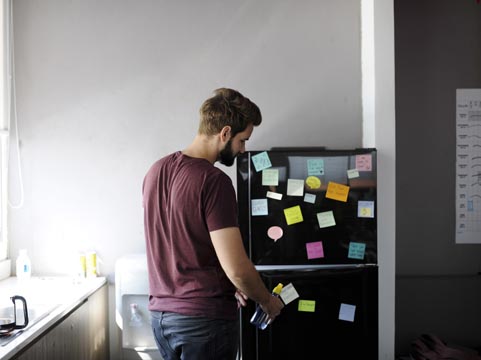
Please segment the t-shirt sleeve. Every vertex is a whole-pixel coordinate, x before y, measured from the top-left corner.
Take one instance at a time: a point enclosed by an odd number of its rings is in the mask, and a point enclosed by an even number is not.
[[[238,220],[236,196],[231,179],[226,174],[222,173],[211,177],[208,181],[207,185],[204,189],[203,198],[205,213],[206,224],[209,232],[225,228],[238,226]]]

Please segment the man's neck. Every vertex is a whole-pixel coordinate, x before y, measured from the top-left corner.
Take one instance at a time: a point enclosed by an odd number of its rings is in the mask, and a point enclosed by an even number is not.
[[[217,137],[213,136],[197,135],[192,142],[187,148],[182,151],[182,153],[188,156],[195,158],[202,158],[208,161],[213,164],[217,161],[218,157],[218,150]]]

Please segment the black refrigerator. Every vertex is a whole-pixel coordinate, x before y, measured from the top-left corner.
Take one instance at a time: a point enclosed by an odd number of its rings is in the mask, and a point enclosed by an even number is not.
[[[274,148],[270,150],[246,152],[237,158],[237,191],[239,211],[239,223],[246,250],[268,288],[272,289],[281,282],[287,292],[280,295],[287,304],[275,321],[264,330],[257,329],[249,321],[256,308],[253,302],[241,310],[240,358],[244,360],[271,359],[378,359],[378,296],[376,166],[376,150],[372,148],[346,149],[310,148]]]

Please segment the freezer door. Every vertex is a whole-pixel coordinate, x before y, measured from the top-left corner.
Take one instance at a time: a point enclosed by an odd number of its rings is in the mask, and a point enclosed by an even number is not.
[[[241,349],[242,359],[334,359],[338,360],[365,359],[378,359],[378,268],[374,266],[365,268],[351,269],[300,271],[272,271],[261,274],[268,288],[272,288],[280,282],[285,285],[292,283],[299,297],[286,305],[279,317],[264,330],[259,330],[248,322],[254,310],[254,303],[241,310]]]

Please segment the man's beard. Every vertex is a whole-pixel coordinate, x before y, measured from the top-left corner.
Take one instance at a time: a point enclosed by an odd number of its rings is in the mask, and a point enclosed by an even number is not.
[[[219,155],[220,157],[220,163],[226,166],[232,166],[234,163],[235,159],[237,155],[234,155],[232,149],[232,143],[231,138],[226,144],[223,150],[222,149]]]

